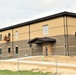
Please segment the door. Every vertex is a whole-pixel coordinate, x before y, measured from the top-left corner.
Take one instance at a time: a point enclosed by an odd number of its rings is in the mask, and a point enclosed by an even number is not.
[[[48,55],[48,47],[45,45],[43,45],[42,48],[42,53],[44,56]]]
[[[49,44],[43,44],[42,47],[42,53],[44,56],[51,55],[52,54],[51,43],[47,43]]]

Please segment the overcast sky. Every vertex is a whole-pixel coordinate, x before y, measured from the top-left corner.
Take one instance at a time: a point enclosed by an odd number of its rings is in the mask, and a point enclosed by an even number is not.
[[[13,25],[20,23],[25,22],[29,20],[38,18],[53,14],[65,11],[68,11],[76,13],[76,0],[0,0],[0,28],[2,28]]]

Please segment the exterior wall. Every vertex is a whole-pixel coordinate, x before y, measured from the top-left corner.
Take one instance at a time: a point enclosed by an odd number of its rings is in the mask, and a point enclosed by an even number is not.
[[[67,19],[68,31],[68,39],[69,51],[68,50],[69,55],[76,55],[76,34],[75,36],[76,28],[76,18],[68,17]]]
[[[48,37],[56,39],[56,41],[53,45],[52,43],[52,53],[50,54],[55,55],[56,54],[61,55],[65,55],[64,41],[64,26],[63,17],[59,17],[61,18],[58,18],[46,21],[37,23],[30,25],[30,35],[31,33],[30,38],[32,39],[36,37]],[[49,33],[45,35],[43,35],[43,28],[42,30],[43,26],[44,25],[48,25],[49,29],[48,31]],[[34,48],[34,47],[33,46],[33,48]],[[42,52],[43,52],[43,51],[42,50]]]
[[[10,47],[15,58],[16,56],[17,58],[16,49],[14,48],[18,47],[19,51],[19,56],[21,57],[27,55],[41,55],[42,53],[42,45],[33,44],[32,47],[33,48],[30,48],[28,43],[27,43],[29,40],[30,38],[30,40],[37,37],[50,37],[56,39],[57,42],[53,44],[51,44],[52,48],[51,46],[52,50],[52,53],[51,53],[49,49],[48,53],[49,52],[52,54],[60,54],[64,54],[64,26],[63,17],[58,17],[60,18],[57,18],[41,22],[33,24],[30,25],[30,29],[29,30],[29,25],[21,27],[15,28],[12,30],[13,29],[9,30],[8,30],[1,32],[0,33],[1,35],[2,33],[2,37],[6,34],[10,33],[11,35],[11,40],[12,41],[8,42],[3,41],[5,42],[0,42],[1,43],[0,46],[2,49],[2,55],[0,56],[4,57],[2,56],[9,57],[8,51],[8,47]],[[42,30],[43,26],[44,25],[48,25],[49,29],[48,28],[49,33],[45,35],[43,35],[43,28]],[[18,39],[16,39],[16,31],[18,31]]]
[[[41,22],[30,25],[30,33],[31,39],[35,38],[36,37],[44,37],[53,36],[60,35],[64,34],[63,21],[63,17],[61,17],[59,18],[53,19],[46,21]],[[43,29],[42,29],[44,25],[48,25],[49,29],[49,33],[47,35],[43,35]]]
[[[5,58],[9,58],[10,56],[8,52],[8,48],[10,47],[11,49],[11,53],[10,54],[15,57],[17,57],[16,50],[15,48],[18,47],[19,51],[20,58],[21,57],[27,55],[31,55],[30,48],[29,50],[29,45],[27,43],[29,40],[29,26],[23,26],[25,27],[21,27],[13,29],[0,32],[1,35],[2,33],[2,41],[0,41],[0,48],[2,48],[2,55],[1,53],[0,57]],[[12,39],[8,42],[3,40],[5,35],[8,35],[9,32],[11,36],[10,39]],[[18,31],[18,38],[16,41],[16,36],[15,32]]]
[[[52,36],[51,38],[55,38],[56,40],[56,42],[52,44],[51,43],[52,49],[52,55],[65,55],[66,53],[64,44],[65,42],[65,41],[64,37],[65,39],[64,35],[60,35],[56,36]]]
[[[11,54],[12,52],[12,28],[11,30],[7,30],[7,31],[0,32],[0,36],[2,33],[2,41],[0,41],[0,47],[2,50],[2,54],[0,54],[0,57],[5,58],[9,57],[8,50],[9,46],[11,49]],[[7,35],[7,37],[9,32],[10,34],[10,41],[9,42],[5,41],[4,40],[4,36]]]
[[[26,26],[25,26],[13,29],[13,36],[14,40],[13,38],[14,44],[13,42],[14,46],[14,57],[17,57],[16,50],[15,48],[18,47],[19,51],[19,56],[21,57],[27,55],[31,55],[31,54],[28,42],[29,40],[29,25],[28,25]],[[16,31],[18,31],[18,39],[16,39]]]
[[[68,50],[69,55],[76,55],[76,36],[74,35],[70,35],[68,36],[69,44],[69,52]]]
[[[42,45],[33,44],[32,47],[33,48],[30,48],[28,43],[27,43],[29,40],[30,38],[30,40],[37,37],[50,37],[56,39],[56,42],[51,44],[52,51],[50,52],[51,51],[47,51],[53,55],[57,54],[60,55],[65,55],[67,52],[71,55],[76,55],[76,38],[75,34],[76,30],[76,25],[75,27],[76,23],[76,18],[68,17],[67,16],[67,20],[65,19],[66,20],[64,24],[64,18],[62,17],[58,17],[60,18],[57,18],[41,22],[32,24],[31,23],[30,28],[29,30],[29,25],[21,27],[15,28],[12,30],[13,29],[9,30],[8,30],[1,32],[0,33],[1,35],[2,33],[2,39],[6,33],[6,36],[9,32],[11,34],[11,38],[10,42],[1,41],[0,44],[0,48],[2,48],[2,52],[1,56],[3,57],[6,56],[4,57],[9,57],[8,50],[9,46],[10,47],[12,52],[14,53],[14,57],[17,57],[16,50],[15,48],[18,47],[19,49],[19,56],[21,57],[27,55],[41,55],[42,53]],[[67,30],[64,30],[64,25],[68,24],[66,25],[68,25],[68,39],[67,38],[68,42],[68,51],[66,51],[65,46],[65,38],[64,34]],[[42,29],[44,25],[48,25],[48,29],[49,27],[48,31],[49,33],[45,35],[43,33],[43,29]],[[18,31],[18,39],[16,39],[16,35],[15,32]]]
[[[40,44],[33,44],[31,50],[32,57],[33,56],[38,55],[42,55],[42,45]]]
[[[13,33],[14,37],[13,37],[15,42],[16,41],[26,40],[29,39],[29,25],[28,25],[26,26],[25,26],[13,29]],[[15,35],[16,31],[18,31],[18,39],[16,40],[16,33]]]
[[[9,32],[10,34],[10,42],[12,42],[12,28],[11,30],[7,30],[7,31],[0,32],[0,36],[2,33],[2,41],[0,41],[0,43],[5,43],[4,38],[5,35],[9,36],[8,35]]]
[[[29,44],[27,44],[28,40],[20,40],[22,41],[18,41],[14,42],[14,56],[15,58],[17,56],[16,51],[16,49],[15,48],[18,47],[19,55],[20,57],[24,57],[26,55],[32,55],[30,53]]]
[[[12,43],[1,43],[0,46],[1,49],[2,47],[2,54],[0,54],[0,57],[3,58],[8,58],[9,57],[8,50],[9,47],[12,48]],[[11,52],[12,52],[12,51],[11,50]]]

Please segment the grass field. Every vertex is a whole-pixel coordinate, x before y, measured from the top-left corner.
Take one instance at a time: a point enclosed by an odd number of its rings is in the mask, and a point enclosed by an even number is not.
[[[38,72],[26,71],[19,71],[19,75],[50,75],[50,73],[46,72],[48,73]],[[18,71],[14,71],[4,70],[0,70],[0,75],[18,75]]]

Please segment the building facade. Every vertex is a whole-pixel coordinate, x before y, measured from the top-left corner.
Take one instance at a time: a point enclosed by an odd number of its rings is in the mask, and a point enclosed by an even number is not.
[[[66,12],[62,12],[60,13],[59,13],[45,17],[37,19],[22,23],[11,26],[4,28],[0,29],[0,58],[6,58],[13,57],[17,57],[18,53],[20,57],[23,57],[27,55],[29,56],[32,55],[76,55],[76,13]]]

